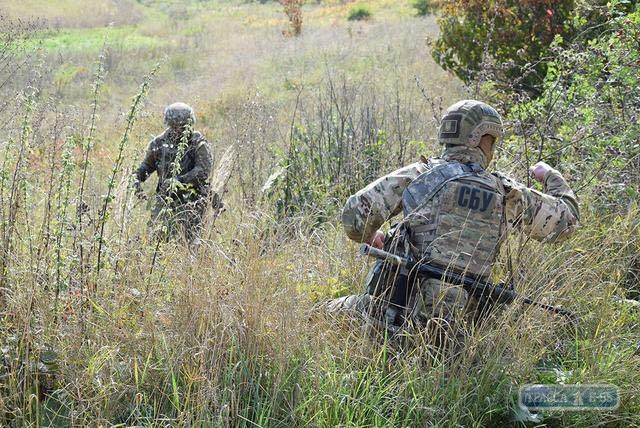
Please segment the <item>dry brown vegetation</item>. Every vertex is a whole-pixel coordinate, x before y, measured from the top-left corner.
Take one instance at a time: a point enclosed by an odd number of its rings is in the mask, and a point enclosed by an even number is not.
[[[620,413],[553,415],[552,425],[637,424],[637,309],[612,303],[630,256],[638,247],[637,206],[604,222],[588,210],[582,220],[588,226],[570,242],[543,250],[530,242],[514,257],[520,276],[519,291],[574,309],[581,317],[581,331],[575,332],[554,317],[514,304],[470,339],[467,356],[448,372],[422,348],[400,358],[391,347],[371,343],[357,326],[328,320],[314,309],[318,301],[359,290],[370,262],[356,256],[357,247],[343,236],[337,222],[341,198],[371,178],[434,150],[434,131],[441,107],[471,93],[432,62],[425,39],[438,33],[433,17],[414,19],[409,6],[386,0],[370,2],[373,18],[367,22],[347,22],[350,1],[306,2],[301,33],[297,38],[282,35],[289,23],[278,2],[128,0],[85,2],[28,0],[19,4],[0,0],[5,54],[0,60],[0,87],[2,94],[0,204],[0,424],[12,426],[419,426],[437,425],[492,426],[510,423],[519,385],[540,381],[540,365],[559,367],[575,382],[618,383],[624,400]],[[192,104],[198,117],[197,126],[214,145],[217,160],[231,144],[237,152],[225,200],[226,210],[216,219],[209,215],[203,245],[194,257],[181,242],[157,243],[147,233],[148,206],[135,200],[127,184],[149,139],[161,131],[161,108],[178,99]],[[524,173],[512,163],[508,172]],[[607,233],[612,222],[618,233]]]

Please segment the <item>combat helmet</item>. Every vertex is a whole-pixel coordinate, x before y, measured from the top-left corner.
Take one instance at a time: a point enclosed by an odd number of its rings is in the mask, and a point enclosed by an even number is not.
[[[482,102],[474,100],[463,100],[454,104],[448,108],[441,122],[438,137],[439,143],[445,145],[463,145],[471,147],[478,147],[481,137],[486,134],[492,135],[497,139],[501,137],[503,133],[502,120],[500,114],[492,107]]]
[[[188,105],[184,103],[180,102],[176,102],[169,105],[165,108],[164,113],[164,125],[171,127],[180,127],[188,125],[193,125],[195,122],[195,117],[193,109]]]

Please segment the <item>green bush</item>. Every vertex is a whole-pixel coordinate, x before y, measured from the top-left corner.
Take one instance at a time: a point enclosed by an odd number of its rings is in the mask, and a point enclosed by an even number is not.
[[[418,16],[425,16],[434,13],[437,7],[432,0],[413,0],[411,3],[412,7],[415,9]]]
[[[574,0],[533,0],[529,1],[509,0],[497,0],[493,2],[482,0],[470,0],[463,2],[448,2],[442,7],[439,21],[440,35],[433,47],[432,54],[436,62],[445,69],[453,72],[467,84],[477,81],[490,81],[500,89],[516,89],[536,97],[540,92],[546,71],[546,63],[544,59],[549,53],[549,47],[556,35],[569,36],[571,29],[566,23],[574,8]]]
[[[575,20],[584,22],[592,33],[589,38],[574,41],[571,48],[561,48],[558,43],[553,45],[554,58],[548,62],[546,81],[538,99],[512,106],[508,121],[515,124],[518,136],[510,149],[519,151],[512,156],[528,157],[533,160],[544,159],[556,164],[562,164],[566,172],[572,174],[583,199],[590,199],[588,209],[597,209],[600,213],[626,211],[631,203],[637,200],[640,183],[640,78],[637,69],[640,59],[638,44],[640,37],[640,12],[621,16],[614,2],[602,17],[606,18],[596,31],[590,23],[578,16]]]
[[[350,21],[366,20],[370,19],[372,14],[368,7],[364,5],[355,5],[349,12],[347,19]]]
[[[409,105],[400,105],[381,101],[380,94],[383,89],[373,81],[366,84],[349,82],[344,76],[336,79],[327,77],[317,91],[305,93],[299,106],[300,112],[292,123],[286,149],[277,152],[279,160],[277,167],[262,189],[266,197],[275,207],[274,217],[279,221],[306,216],[315,218],[314,222],[319,223],[335,217],[347,197],[385,173],[418,156],[408,142],[417,140],[420,134],[402,128],[404,117],[424,117],[424,112]]]

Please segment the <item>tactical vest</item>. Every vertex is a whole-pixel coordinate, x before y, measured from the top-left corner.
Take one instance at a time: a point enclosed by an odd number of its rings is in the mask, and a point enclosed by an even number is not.
[[[469,165],[437,159],[429,159],[428,170],[417,178],[404,190],[403,197],[404,221],[414,257],[418,260],[453,270],[458,273],[486,277],[490,274],[492,265],[498,253],[506,226],[504,218],[504,192],[497,179],[476,164]]]

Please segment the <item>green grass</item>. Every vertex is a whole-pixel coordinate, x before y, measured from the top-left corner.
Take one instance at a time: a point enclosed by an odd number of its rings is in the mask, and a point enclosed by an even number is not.
[[[343,199],[327,200],[367,181],[366,172],[379,174],[435,152],[433,114],[454,100],[470,95],[460,83],[434,65],[423,38],[437,34],[434,18],[413,18],[410,2],[369,1],[374,20],[353,24],[345,19],[351,4],[338,1],[304,4],[302,36],[285,38],[286,19],[277,3],[191,2],[178,12],[175,4],[159,1],[119,2],[135,12],[107,28],[107,13],[84,20],[75,1],[57,9],[31,1],[22,10],[12,1],[12,17],[29,8],[61,23],[58,30],[32,34],[43,49],[27,59],[29,68],[8,60],[6,70],[16,70],[10,83],[0,88],[11,107],[1,110],[4,135],[0,157],[0,425],[7,426],[398,426],[519,426],[512,421],[519,385],[558,381],[547,369],[563,369],[569,382],[618,384],[624,400],[617,413],[555,413],[543,415],[549,426],[639,425],[638,309],[612,300],[623,293],[624,278],[640,243],[637,205],[603,216],[592,203],[599,188],[584,188],[582,228],[569,242],[550,246],[510,239],[519,292],[572,310],[580,316],[580,328],[574,332],[556,317],[514,303],[473,333],[459,362],[443,366],[423,336],[412,338],[420,345],[405,353],[390,345],[370,340],[358,322],[326,317],[315,305],[333,296],[359,292],[371,261],[357,255],[357,245],[346,240],[338,220]],[[214,221],[208,217],[204,242],[196,258],[180,243],[157,244],[147,232],[148,205],[136,202],[126,184],[150,137],[162,131],[161,108],[178,99],[194,104],[200,128],[213,144],[218,160],[227,145],[236,144],[236,161],[225,200],[227,211]],[[282,163],[293,146],[298,163],[290,163],[291,182],[306,190],[291,217],[279,217],[276,202],[261,191],[266,180]],[[500,164],[517,175],[521,160],[502,158]],[[498,280],[505,274],[506,253],[495,271]],[[339,160],[343,169],[331,180],[327,179]],[[345,159],[332,158],[328,154],[345,149]],[[154,177],[144,186],[149,195],[155,186]],[[160,64],[150,81],[144,78]],[[346,176],[347,167],[359,174]]]
[[[171,42],[142,34],[134,27],[107,27],[108,28],[72,29],[44,33],[32,39],[28,49],[42,48],[47,54],[71,53],[92,56],[97,56],[106,45],[125,53],[149,49],[159,49],[171,44]]]

